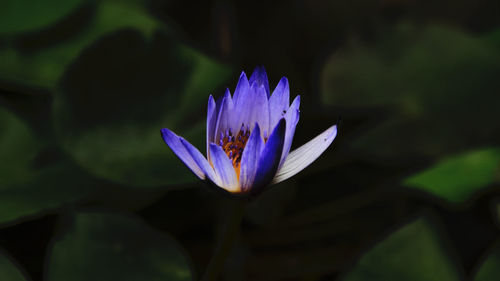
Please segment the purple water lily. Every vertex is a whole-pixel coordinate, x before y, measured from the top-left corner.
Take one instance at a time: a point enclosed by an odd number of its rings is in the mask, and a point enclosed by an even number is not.
[[[232,97],[229,90],[216,102],[211,95],[208,102],[207,123],[207,159],[202,155],[199,150],[184,139],[166,128],[161,130],[164,141],[181,160],[201,179],[208,179],[218,186],[232,193],[254,193],[271,184],[277,183],[289,178],[302,170],[314,161],[330,146],[337,134],[337,127],[334,125],[307,143],[293,151],[289,153],[299,116],[300,95],[289,106],[289,86],[287,78],[283,77],[270,96],[269,85],[267,75],[263,67],[257,67],[249,80],[243,71]]]

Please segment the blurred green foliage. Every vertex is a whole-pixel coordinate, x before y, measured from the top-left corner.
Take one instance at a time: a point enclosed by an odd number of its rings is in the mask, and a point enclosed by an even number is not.
[[[498,276],[500,276],[500,246],[498,244],[487,254],[489,254],[483,262],[480,267],[478,271],[474,280],[477,281],[492,281],[498,279]]]
[[[3,250],[0,253],[0,275],[2,276],[3,280],[12,281],[25,281],[27,280],[17,267],[12,262],[9,257],[7,257]]]
[[[455,267],[452,261],[446,251],[443,241],[432,225],[424,218],[420,218],[399,229],[366,253],[343,279],[347,281],[372,280],[372,281],[385,280],[407,280],[411,281],[426,280],[434,280],[447,281],[462,280],[460,273]]]
[[[8,185],[18,183],[29,180],[33,173],[37,173],[31,167],[31,163],[35,160],[36,154],[40,148],[41,144],[38,143],[34,134],[26,124],[12,113],[0,107],[0,119],[2,130],[0,133],[0,157],[3,159],[8,159],[12,161],[2,169],[0,169],[0,182],[2,189]]]
[[[363,136],[353,142],[353,146],[363,152],[374,156],[391,159],[409,157],[413,155],[428,156],[442,156],[468,147],[475,142],[490,142],[493,135],[500,128],[497,120],[496,109],[500,102],[500,96],[496,94],[500,69],[500,50],[483,38],[467,34],[449,27],[437,26],[416,26],[408,24],[402,24],[395,27],[382,30],[374,43],[364,44],[354,40],[345,47],[332,55],[325,65],[321,79],[322,98],[325,103],[338,106],[369,108],[382,108],[389,113],[378,125],[364,132]]]
[[[455,203],[462,202],[468,199],[469,197],[482,188],[490,186],[500,180],[500,149],[496,148],[486,148],[464,153],[459,155],[443,159],[438,163],[426,170],[412,176],[405,181],[405,184],[414,187],[427,191]]]
[[[83,52],[66,72],[54,101],[54,121],[55,129],[64,149],[83,167],[97,176],[125,184],[142,187],[179,184],[196,180],[187,168],[177,164],[178,158],[166,149],[165,144],[159,141],[159,128],[168,127],[202,147],[205,133],[204,121],[198,120],[185,121],[195,111],[205,107],[208,99],[208,89],[215,89],[230,73],[228,68],[179,43],[174,39],[165,34],[156,33],[150,41],[134,30],[123,30],[96,41],[93,47]]]
[[[342,117],[339,134],[331,149],[306,170],[249,202],[240,236],[225,265],[223,280],[370,280],[498,280],[500,224],[499,217],[500,125],[497,112],[500,107],[500,4],[496,1],[347,1],[240,2],[236,1],[118,0],[69,1],[3,0],[0,15],[0,245],[0,276],[1,281],[156,280],[194,280],[204,272],[225,222],[227,200],[200,183],[162,141],[159,130],[167,126],[205,152],[205,113],[209,93],[219,98],[228,86],[233,92],[240,71],[262,64],[267,68],[272,89],[283,75],[289,78],[292,97],[302,94],[301,115],[293,147],[298,147]]]
[[[114,31],[125,28],[132,28],[141,32],[146,36],[150,36],[154,30],[160,29],[168,30],[168,28],[149,16],[143,8],[131,1],[109,1],[92,1],[82,6],[83,12],[89,13],[93,16],[82,26],[77,25],[64,28],[68,29],[62,31],[67,38],[57,44],[36,44],[41,38],[27,38],[14,44],[8,44],[0,47],[0,78],[9,81],[29,86],[40,87],[55,89],[61,77],[70,63],[78,56],[80,52],[102,36]],[[44,3],[43,7],[49,9],[51,14],[59,9],[53,7],[62,7],[68,3],[81,1],[51,1],[47,3],[39,1],[25,1],[27,2]],[[18,19],[26,19],[23,15],[7,12]],[[14,5],[25,6],[27,4],[19,1],[9,1],[9,3],[18,3]],[[38,11],[33,8],[37,14],[46,17],[48,15]],[[77,13],[74,17],[81,16]],[[26,11],[21,9],[17,12]],[[39,28],[44,26],[35,26]]]
[[[2,127],[0,134],[0,157],[4,162],[0,174],[0,224],[10,223],[15,220],[34,215],[38,216],[50,210],[83,198],[95,189],[95,182],[83,173],[72,163],[63,159],[47,163],[42,162],[43,152],[48,146],[47,142],[41,141],[25,123],[14,115],[4,109],[0,108],[0,120]]]
[[[136,219],[118,214],[110,214],[94,212],[83,212],[75,214],[68,230],[59,239],[55,240],[49,256],[50,264],[48,268],[48,280],[52,281],[67,280],[81,281],[94,279],[101,280],[121,280],[125,281],[148,280],[154,281],[169,280],[175,281],[188,280],[194,280],[188,259],[181,248],[173,238],[152,229]]]
[[[77,6],[82,4],[82,0],[55,0],[41,1],[23,0],[19,1],[15,0],[7,0],[2,3],[2,8],[0,12],[0,35],[12,35],[44,28],[49,27],[75,10]]]

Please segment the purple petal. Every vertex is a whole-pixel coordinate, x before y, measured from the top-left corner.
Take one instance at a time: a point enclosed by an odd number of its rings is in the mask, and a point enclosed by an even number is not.
[[[264,87],[262,86],[258,86],[255,82],[251,87],[249,91],[241,93],[237,104],[235,104],[235,112],[238,116],[236,125],[241,126],[241,124],[248,125],[251,131],[257,122],[258,123],[262,132],[269,132],[269,113],[268,102]]]
[[[234,108],[233,102],[230,95],[229,91],[226,91],[226,93],[222,100],[220,109],[218,113],[217,122],[215,128],[214,143],[218,143],[220,139],[220,132],[224,132],[228,129],[234,130],[235,123],[237,122],[233,116]]]
[[[261,136],[261,132],[259,127],[257,123],[249,138],[243,151],[241,162],[240,175],[239,179],[241,190],[245,191],[252,187],[257,169],[257,165],[262,151],[264,147],[264,142]]]
[[[277,183],[287,179],[296,174],[305,168],[317,159],[331,144],[335,138],[337,134],[337,126],[335,125],[326,130],[322,133],[307,143],[296,149],[289,154],[284,163],[274,178],[272,182]]]
[[[224,98],[228,98],[228,96],[230,100],[231,98],[231,94],[229,89],[227,87],[226,90],[223,96],[218,98],[216,101],[216,113],[218,117],[219,111],[220,113],[221,108]]]
[[[251,85],[256,82],[259,86],[264,86],[266,93],[267,98],[269,98],[270,94],[268,78],[264,67],[262,66],[257,66],[254,71],[249,80],[249,84]]]
[[[292,144],[296,126],[299,120],[300,110],[299,111],[300,103],[300,94],[294,100],[291,105],[284,117],[287,122],[287,124],[284,147],[280,163],[280,167],[282,166],[290,150]]]
[[[250,85],[247,77],[244,71],[241,74],[235,90],[234,92],[233,99],[234,104],[237,104],[242,94],[248,92],[250,88]]]
[[[231,192],[236,192],[240,191],[238,180],[236,173],[231,161],[221,147],[215,144],[210,144],[210,149],[212,157],[212,163],[214,167],[217,177],[221,180],[221,184],[219,186]]]
[[[206,173],[195,160],[191,154],[182,143],[182,138],[178,136],[174,133],[168,129],[165,128],[160,130],[164,141],[171,149],[182,162],[191,169],[193,173],[197,175],[201,179],[205,179]]]
[[[286,77],[282,77],[282,78],[274,90],[269,100],[270,124],[270,128],[274,128],[280,119],[285,115],[289,108],[289,91],[290,93],[288,80]]]
[[[286,120],[282,118],[271,134],[262,152],[260,157],[254,182],[251,192],[259,192],[263,188],[269,184],[272,180],[277,172],[280,161],[284,143],[286,128]]]
[[[201,154],[199,150],[187,141],[181,137],[179,137],[179,139],[182,144],[188,152],[194,161],[198,166],[205,174],[211,181],[220,186],[220,180],[216,174],[215,174],[214,170],[205,157]]]
[[[215,128],[217,120],[217,116],[218,114],[216,110],[216,104],[212,95],[210,95],[209,98],[207,112],[207,118],[206,133],[207,137],[206,141],[207,149],[207,155],[208,159],[210,159],[209,148],[209,143],[214,142],[215,130]]]

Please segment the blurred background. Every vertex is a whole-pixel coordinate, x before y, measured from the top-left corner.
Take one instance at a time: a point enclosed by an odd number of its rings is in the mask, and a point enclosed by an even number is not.
[[[226,219],[231,201],[202,184],[176,157],[160,138],[160,129],[168,127],[204,151],[206,107],[209,94],[219,98],[227,87],[233,91],[242,69],[249,75],[258,64],[266,67],[272,90],[283,75],[289,78],[292,96],[302,95],[301,116],[292,148],[299,146],[340,120],[339,135],[330,148],[313,164],[293,178],[268,190],[247,205],[240,235],[227,260],[221,280],[294,280],[309,281],[342,280],[351,281],[376,280],[500,281],[500,91],[500,2],[493,0],[420,1],[410,0],[255,1],[105,0],[2,0],[0,11],[0,279],[4,281],[199,280],[209,262]]]

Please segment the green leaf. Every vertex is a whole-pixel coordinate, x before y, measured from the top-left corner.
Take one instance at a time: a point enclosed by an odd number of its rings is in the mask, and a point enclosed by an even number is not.
[[[444,199],[455,203],[459,203],[464,201],[479,190],[499,180],[500,178],[500,148],[484,148],[463,153],[450,157],[444,158],[429,168],[412,176],[405,180],[404,184],[431,193]]]
[[[144,8],[129,1],[121,1],[105,0],[103,1],[98,1],[91,19],[86,28],[82,30],[78,30],[68,39],[35,51],[27,52],[23,52],[16,48],[8,46],[0,47],[0,77],[2,80],[29,86],[54,89],[63,73],[67,67],[79,54],[82,50],[90,45],[96,40],[105,34],[123,28],[132,28],[141,32],[146,36],[150,36],[154,30],[161,29],[166,30],[167,28],[151,17]],[[59,1],[53,0],[49,2],[71,3],[76,0],[66,1]],[[46,1],[34,1],[44,6]],[[18,2],[17,0],[10,0],[9,2]],[[19,2],[25,4],[26,0]],[[31,10],[26,8],[22,6],[26,10]],[[20,20],[26,20],[21,17]]]
[[[28,280],[16,265],[14,265],[10,258],[7,255],[4,251],[0,249],[0,276],[2,277],[2,281],[24,281]]]
[[[11,113],[0,107],[0,152],[0,197],[0,224],[11,223],[18,220],[48,212],[63,205],[80,199],[89,194],[93,189],[94,184],[72,164],[59,159],[54,162],[44,163],[39,159],[47,145],[34,134],[30,128],[19,119]]]
[[[140,280],[157,281],[172,280],[170,281],[193,280],[193,275],[190,270],[190,263],[184,251],[176,241],[168,235],[156,231],[137,219],[118,214],[104,213],[82,212],[75,216],[69,228],[60,239],[56,240],[49,256],[48,281],[72,281],[105,280],[136,281]]]
[[[42,168],[34,174],[27,174],[32,179],[21,184],[13,184],[2,187],[0,191],[0,224],[10,224],[46,214],[51,213],[62,206],[74,204],[83,199],[96,190],[95,182],[90,179],[76,167],[71,163],[62,161],[55,164]]]
[[[496,281],[500,275],[500,244],[497,244],[491,251],[480,267],[474,279],[476,281]]]
[[[12,184],[26,182],[31,178],[28,176],[34,173],[31,163],[33,163],[38,152],[41,146],[37,141],[35,136],[29,127],[17,117],[8,111],[0,107],[0,131],[0,159],[3,159],[0,163],[0,191],[4,190],[8,185]]]
[[[94,45],[86,49],[67,71],[55,98],[54,113],[55,128],[63,146],[79,165],[91,173],[101,178],[137,187],[156,187],[196,181],[197,179],[170,150],[163,141],[160,134],[160,128],[169,128],[199,147],[205,147],[205,110],[208,97],[230,74],[229,68],[210,59],[161,32],[156,33],[149,40],[136,31],[127,29],[105,36]]]
[[[82,2],[82,0],[47,0],[43,1],[31,0],[2,0],[2,9],[0,9],[0,35],[11,35],[19,33],[31,31],[48,27],[58,21],[67,16],[79,6]]]
[[[406,225],[369,250],[345,276],[342,280],[349,281],[382,281],[391,280],[424,281],[455,281],[462,280],[450,257],[443,246],[443,242],[431,224],[424,218],[420,218]]]
[[[500,53],[495,46],[483,38],[478,38],[460,31],[440,26],[427,26],[419,28],[408,25],[401,25],[395,28],[381,31],[373,44],[353,42],[332,55],[324,67],[321,78],[322,99],[326,104],[350,108],[378,108],[390,112],[388,118],[353,142],[353,146],[367,155],[386,158],[423,157],[433,157],[445,155],[467,148],[471,142],[487,143],[491,138],[491,134],[500,128],[497,118],[497,109],[500,104],[500,97],[498,93],[498,78],[496,74],[500,72]],[[380,115],[375,115],[373,119],[380,119]]]

